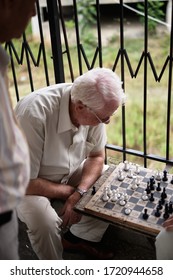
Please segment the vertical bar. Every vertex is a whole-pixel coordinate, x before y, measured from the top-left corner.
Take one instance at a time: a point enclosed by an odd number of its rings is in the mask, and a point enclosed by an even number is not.
[[[73,0],[74,9],[75,25],[76,34],[77,44],[78,59],[79,63],[79,74],[81,75],[83,71],[82,70],[82,63],[80,49],[80,42],[79,29],[78,20],[77,11],[77,7],[76,0]]]
[[[169,160],[169,156],[170,138],[170,127],[171,109],[171,98],[172,80],[172,76],[173,58],[173,5],[172,3],[171,20],[171,24],[170,41],[170,55],[169,68],[168,85],[168,96],[167,113],[167,127],[166,144],[166,160]]]
[[[26,37],[25,33],[23,33],[23,43],[26,56],[26,59],[28,71],[30,83],[31,91],[34,91],[34,87],[33,83],[32,72],[31,70],[30,61],[28,53],[28,49]]]
[[[144,167],[147,167],[147,157],[146,159],[147,151],[147,130],[147,61],[148,43],[148,0],[145,0],[144,7],[145,18],[144,27],[144,96],[143,113],[143,140],[144,158]]]
[[[39,3],[37,0],[36,4],[37,8],[38,21],[40,33],[41,43],[43,54],[43,58],[44,66],[46,81],[48,87],[49,84],[49,80],[48,71],[46,57],[45,49],[44,40],[42,26],[41,19],[40,10]]]
[[[57,0],[47,0],[48,15],[49,21],[50,32],[51,40],[52,51],[53,57],[53,61],[55,78],[55,82],[57,83],[61,83],[65,81],[64,74],[63,60],[62,53],[62,49],[60,32],[59,17],[58,7],[57,4]]]
[[[66,49],[67,56],[69,67],[71,78],[72,81],[74,81],[74,77],[72,64],[71,60],[69,47],[68,42],[66,31],[66,27],[65,26],[63,14],[62,9],[61,0],[58,0],[59,8],[61,23],[64,36],[65,45]]]
[[[121,7],[120,14],[120,40],[121,58],[121,79],[123,83],[123,88],[125,91],[125,77],[124,60],[124,25],[123,21],[124,17],[123,0],[120,0],[120,9]],[[125,152],[126,148],[126,131],[125,114],[125,106],[122,106],[122,130],[123,150],[123,161],[126,160],[126,154]]]
[[[99,55],[99,66],[101,67],[103,66],[102,57],[102,45],[101,34],[101,30],[100,15],[99,0],[96,0],[96,4],[97,16],[97,27],[98,39]]]
[[[10,59],[12,71],[13,77],[14,87],[15,85],[16,99],[18,103],[19,100],[19,94],[17,81],[16,76],[15,66],[12,53],[11,47],[11,43],[9,43],[11,42],[7,43],[9,49]]]

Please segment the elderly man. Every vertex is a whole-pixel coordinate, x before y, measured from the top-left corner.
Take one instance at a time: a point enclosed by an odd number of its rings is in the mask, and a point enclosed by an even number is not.
[[[170,216],[163,224],[163,228],[159,234],[157,235],[155,244],[156,248],[156,258],[159,260],[173,260],[173,216]]]
[[[29,180],[29,170],[30,166],[29,159],[29,152],[25,138],[18,125],[14,116],[8,91],[7,78],[7,74],[9,58],[3,47],[0,46],[0,260],[19,259],[18,250],[18,222],[15,209],[18,204],[25,193]],[[13,38],[19,38],[24,30],[30,18],[35,15],[35,4],[36,0],[0,0],[0,43],[8,42]]]
[[[15,109],[16,115],[24,131],[29,145],[31,162],[31,173],[29,186],[27,191],[27,195],[18,208],[18,217],[28,226],[28,235],[33,248],[39,259],[62,259],[63,246],[65,250],[78,250],[88,254],[93,258],[100,259],[108,259],[113,257],[113,253],[102,249],[100,241],[109,224],[90,217],[82,216],[73,210],[75,205],[102,173],[105,158],[104,149],[106,142],[105,124],[109,123],[111,117],[121,104],[124,96],[119,77],[109,69],[101,68],[97,68],[89,71],[76,79],[73,84],[70,83],[58,84],[36,91],[32,93],[20,101]],[[61,243],[61,231],[69,229],[64,235]]]

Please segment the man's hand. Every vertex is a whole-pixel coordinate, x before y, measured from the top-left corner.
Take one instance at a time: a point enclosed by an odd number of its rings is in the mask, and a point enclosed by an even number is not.
[[[163,227],[168,231],[173,231],[173,216],[172,216],[166,220],[163,224]]]
[[[76,192],[70,196],[67,200],[59,214],[59,215],[63,221],[62,226],[62,228],[65,228],[72,225],[73,224],[75,224],[79,222],[82,216],[82,215],[73,210],[75,205],[79,200],[80,198],[80,194]]]

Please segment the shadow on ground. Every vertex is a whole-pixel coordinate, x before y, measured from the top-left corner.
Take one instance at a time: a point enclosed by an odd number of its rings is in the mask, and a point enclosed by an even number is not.
[[[104,245],[108,246],[114,250],[115,254],[115,260],[154,260],[156,259],[155,255],[154,240],[149,239],[145,236],[140,234],[110,225],[103,239]],[[19,221],[19,254],[21,260],[36,260],[38,259],[32,249],[29,241],[27,236],[26,229],[25,225]],[[64,260],[90,260],[89,256],[79,253],[70,253],[64,252],[64,257],[63,255]]]

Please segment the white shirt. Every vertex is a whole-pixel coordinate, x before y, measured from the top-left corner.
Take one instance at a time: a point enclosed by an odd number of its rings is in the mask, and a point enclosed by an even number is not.
[[[23,134],[19,128],[13,113],[6,83],[6,74],[8,63],[8,56],[4,50],[0,45],[0,213],[3,213],[12,210],[16,207],[23,196],[29,181],[30,166],[29,159],[29,153],[27,144]]]
[[[72,123],[69,114],[69,101],[71,88],[72,84],[64,84],[62,83],[38,90],[24,98],[18,103],[15,109],[16,115],[26,135],[30,149],[31,165],[31,180],[39,177],[53,181],[63,183],[67,181],[85,158],[92,152],[100,151],[105,147],[106,141],[105,124],[100,124],[97,126],[80,126],[78,130]]]

